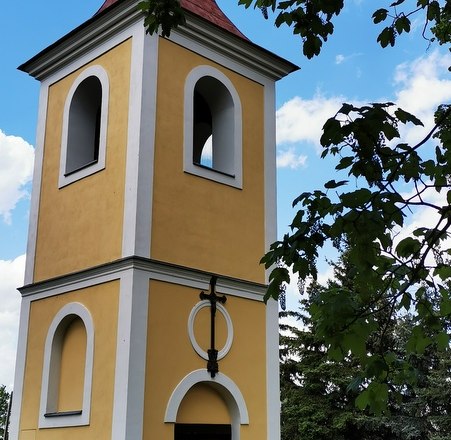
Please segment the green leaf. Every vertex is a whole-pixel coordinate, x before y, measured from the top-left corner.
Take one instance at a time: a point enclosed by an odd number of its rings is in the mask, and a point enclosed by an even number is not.
[[[429,3],[427,10],[427,19],[430,21],[436,20],[437,22],[440,18],[440,6],[438,2],[439,1],[434,0]]]
[[[398,34],[400,34],[404,31],[408,33],[409,31],[410,33],[410,21],[405,15],[401,15],[395,22],[395,27]]]
[[[358,409],[363,410],[368,406],[369,406],[370,398],[370,391],[367,389],[368,390],[364,390],[356,399],[355,403]]]
[[[362,188],[353,192],[347,193],[340,195],[341,200],[344,205],[350,208],[355,208],[360,207],[366,204],[369,200],[372,194],[371,191],[366,188]]]
[[[396,249],[396,253],[401,257],[406,258],[418,253],[422,246],[421,242],[418,240],[411,237],[408,237],[404,239],[397,245]]]
[[[379,42],[382,48],[386,48],[389,44],[393,47],[395,43],[395,33],[393,27],[386,27],[382,31],[377,38],[377,42]]]
[[[450,266],[447,264],[441,264],[437,266],[434,271],[434,275],[438,275],[443,281],[449,280],[447,279],[451,278],[451,266]]]
[[[407,124],[405,123],[410,122],[418,126],[424,126],[424,124],[416,117],[410,113],[405,111],[400,108],[399,108],[395,111],[395,115],[402,123]]]
[[[409,293],[404,293],[401,300],[400,305],[402,307],[407,311],[411,310],[410,309],[411,303],[411,297]]]
[[[436,337],[437,344],[437,348],[440,350],[444,350],[449,349],[450,339],[450,335],[448,335],[445,331],[441,331]]]
[[[330,180],[324,184],[324,187],[327,189],[332,189],[345,185],[349,182],[348,180],[344,180],[337,182],[334,180]]]
[[[446,317],[451,315],[451,298],[449,292],[442,292],[442,295],[440,303],[440,311],[441,315]]]
[[[385,20],[387,17],[389,11],[386,9],[382,8],[375,11],[372,16],[373,20],[374,23],[377,24]]]
[[[340,170],[345,169],[352,165],[354,161],[354,156],[348,156],[340,159],[340,161],[336,167],[335,168],[336,170]]]

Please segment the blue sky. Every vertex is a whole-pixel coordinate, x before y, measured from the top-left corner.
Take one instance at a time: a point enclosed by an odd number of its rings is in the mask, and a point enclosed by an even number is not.
[[[278,213],[279,235],[285,231],[292,217],[291,202],[299,193],[317,188],[330,178],[333,168],[332,161],[319,159],[318,141],[322,124],[337,111],[343,101],[361,103],[385,100],[397,101],[404,108],[430,123],[434,108],[439,102],[451,102],[451,79],[445,68],[451,64],[450,55],[436,47],[428,48],[428,44],[421,36],[421,22],[414,22],[411,34],[401,37],[395,48],[380,49],[375,40],[380,27],[372,24],[371,15],[376,8],[387,6],[390,2],[383,0],[349,0],[341,17],[337,20],[335,33],[326,44],[319,58],[308,60],[303,57],[300,41],[286,28],[275,29],[271,20],[264,21],[260,12],[237,7],[237,0],[217,0],[219,4],[233,22],[254,42],[301,66],[301,70],[280,81],[277,87],[278,167]],[[40,2],[25,0],[19,3],[3,2],[0,17],[0,53],[1,59],[0,80],[0,360],[0,384],[12,385],[20,297],[14,288],[22,284],[29,206],[39,87],[38,82],[15,68],[19,65],[93,15],[101,5],[102,0],[88,0],[67,4],[54,0]],[[410,130],[403,133],[410,142],[419,139],[424,132]],[[288,306],[295,307],[297,299],[294,288],[289,288]],[[323,263],[321,269],[323,278],[328,275],[328,267]]]

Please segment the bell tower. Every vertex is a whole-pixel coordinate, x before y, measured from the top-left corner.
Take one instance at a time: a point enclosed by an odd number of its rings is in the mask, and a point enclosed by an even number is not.
[[[22,302],[10,439],[17,440],[107,440],[203,440],[278,440],[279,434],[278,337],[278,308],[275,302],[263,303],[267,275],[258,261],[276,238],[275,205],[275,82],[298,67],[250,42],[221,11],[214,0],[181,0],[187,22],[167,39],[146,34],[137,0],[107,0],[93,17],[19,67],[41,82],[33,189],[28,242],[25,286],[21,288]]]

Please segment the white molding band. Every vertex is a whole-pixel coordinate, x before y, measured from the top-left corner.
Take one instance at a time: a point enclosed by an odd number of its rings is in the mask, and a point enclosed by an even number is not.
[[[107,72],[101,65],[95,65],[89,67],[82,71],[74,81],[67,95],[64,107],[60,158],[59,181],[58,187],[61,188],[74,182],[97,172],[105,168],[108,118],[109,102],[109,81]],[[102,91],[101,106],[101,113],[98,158],[96,162],[70,174],[66,175],[67,158],[68,150],[69,130],[71,107],[74,95],[81,83],[89,77],[96,77],[100,82]]]
[[[40,198],[42,176],[43,156],[44,150],[45,134],[49,87],[48,83],[42,82],[40,89],[38,111],[34,165],[29,221],[25,271],[24,280],[25,285],[33,282],[34,276],[35,259],[38,221]]]
[[[125,272],[121,280],[120,290],[115,374],[112,425],[112,440],[134,440],[143,438],[143,417],[146,364],[147,338],[148,306],[149,279],[147,273],[137,270]]]
[[[91,396],[93,366],[94,344],[94,327],[91,315],[87,309],[81,303],[69,303],[62,307],[55,316],[49,328],[46,339],[44,351],[44,360],[43,364],[39,418],[38,424],[39,428],[49,428],[88,425],[90,420]],[[57,413],[58,391],[60,372],[60,358],[63,338],[65,319],[72,315],[81,319],[85,327],[86,333],[86,346],[84,380],[83,401],[80,414],[69,414],[71,415],[60,414],[50,417],[44,415],[47,413]]]
[[[153,166],[148,165],[154,163],[156,111],[157,76],[158,67],[154,60],[158,58],[158,43],[159,39],[157,35],[151,36],[145,33],[145,29],[140,21],[133,25],[132,55],[130,79],[127,150],[124,202],[124,215],[122,239],[122,257],[137,255],[150,258],[152,209],[153,203]]]
[[[176,423],[178,410],[182,401],[185,396],[194,385],[201,383],[212,387],[222,396],[229,410],[232,421],[232,440],[240,440],[240,425],[249,425],[249,419],[247,407],[242,394],[237,385],[227,376],[222,373],[218,373],[213,379],[210,374],[206,369],[200,369],[191,372],[181,380],[174,390],[167,404],[164,420],[165,423]]]
[[[203,300],[196,304],[191,311],[188,320],[188,335],[192,346],[196,353],[205,360],[209,360],[208,354],[196,341],[194,330],[194,325],[197,314],[202,309],[211,307],[211,302],[208,300]],[[222,304],[217,303],[216,308],[223,316],[226,322],[227,328],[227,338],[224,347],[218,351],[217,359],[220,360],[226,356],[230,350],[233,342],[233,324],[230,316],[228,312]]]
[[[18,440],[19,436],[19,429],[20,417],[22,406],[23,389],[25,370],[26,355],[28,339],[28,329],[31,301],[29,298],[23,298],[21,303],[19,329],[18,336],[18,343],[15,368],[14,387],[14,397],[12,403],[10,423],[10,440]]]
[[[276,215],[277,209],[276,178],[276,132],[275,109],[275,83],[266,85],[264,99],[264,160],[265,180],[264,185],[265,209],[265,249],[269,249],[271,244],[277,239],[277,219]],[[278,302],[270,298],[266,304],[266,352],[267,378],[267,440],[280,440],[280,390],[279,367],[279,336],[278,313]],[[268,282],[270,270],[266,270],[266,282]]]
[[[260,83],[268,81],[274,82],[299,69],[299,67],[292,63],[249,41],[244,40],[207,23],[203,19],[187,13],[186,25],[178,28],[171,32],[170,40],[174,42],[233,70]]]
[[[266,374],[267,396],[267,436],[268,440],[276,440],[280,439],[280,416],[281,404],[280,400],[279,357],[279,332],[278,309],[278,302],[270,298],[266,304]]]
[[[170,283],[201,290],[208,289],[212,274],[204,272],[163,263],[148,259],[128,257],[108,264],[38,283],[25,286],[19,289],[23,297],[30,297],[34,300],[48,297],[119,279],[129,270],[136,269],[145,272],[148,279]],[[224,277],[218,277],[216,292],[232,296],[244,298],[262,302],[267,286],[241,280]]]

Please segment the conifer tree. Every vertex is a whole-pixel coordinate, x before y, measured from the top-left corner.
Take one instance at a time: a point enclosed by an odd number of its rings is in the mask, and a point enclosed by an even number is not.
[[[399,372],[386,378],[388,409],[386,414],[372,414],[368,410],[360,411],[354,404],[368,383],[359,378],[365,378],[367,365],[362,365],[360,359],[350,353],[334,359],[329,356],[324,340],[319,339],[313,328],[314,324],[308,313],[322,295],[343,289],[352,292],[354,288],[352,278],[353,269],[345,252],[337,263],[331,263],[334,268],[334,280],[330,280],[323,286],[314,282],[300,301],[300,308],[296,311],[282,312],[280,357],[281,361],[282,440],[320,440],[324,439],[347,440],[451,440],[451,360],[449,350],[439,350],[436,343],[429,345],[421,355],[406,352],[405,346],[413,330],[418,324],[418,320],[407,314],[396,318],[387,310],[384,317],[384,306],[377,305],[379,321],[385,321],[383,337],[370,337],[364,349],[376,357],[383,353],[389,353],[398,360]],[[406,387],[403,380],[404,373],[417,377],[414,385]],[[413,365],[414,371],[404,370],[408,365]],[[444,326],[449,327],[450,322],[444,322]]]
[[[10,395],[11,394],[6,391],[6,386],[4,385],[0,385],[0,440],[4,440],[4,437],[3,437],[5,430],[8,415],[8,411]]]

